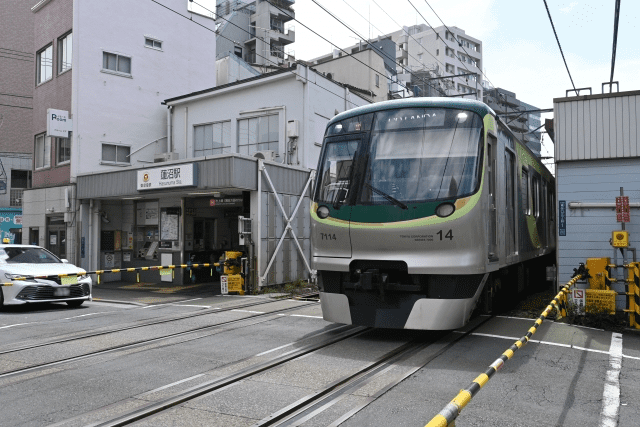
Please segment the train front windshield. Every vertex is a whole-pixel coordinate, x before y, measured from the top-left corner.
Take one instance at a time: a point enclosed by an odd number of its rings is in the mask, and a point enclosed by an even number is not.
[[[366,136],[358,148],[346,142],[332,143],[328,141],[323,160],[320,165],[319,201],[330,201],[337,187],[347,188],[351,192],[349,175],[352,167],[344,168],[343,175],[330,169],[347,160],[350,167],[351,157],[357,152],[354,164],[355,171],[361,173],[362,180],[352,180],[359,183],[355,203],[369,205],[397,203],[410,203],[461,198],[475,193],[479,187],[483,131],[482,120],[478,114],[466,110],[427,108],[403,109],[376,112],[372,125],[365,121],[361,129],[370,129],[370,141]],[[328,135],[335,134],[335,129],[329,129]],[[342,156],[336,156],[338,150]]]

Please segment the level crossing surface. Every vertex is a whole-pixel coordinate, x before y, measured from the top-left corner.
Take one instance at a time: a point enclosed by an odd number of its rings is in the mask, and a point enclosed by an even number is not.
[[[2,425],[100,425],[144,407],[166,401],[181,394],[246,371],[248,376],[136,421],[130,425],[165,426],[210,425],[231,426],[286,425],[320,426],[329,425],[361,426],[366,425],[422,426],[430,420],[451,398],[529,328],[534,320],[503,317],[476,317],[462,330],[442,333],[377,330],[332,324],[323,320],[319,304],[294,300],[276,301],[264,297],[208,296],[156,304],[124,304],[94,301],[77,310],[54,304],[32,310],[11,310],[0,313],[0,380],[4,403],[0,408]],[[610,400],[604,383],[610,369],[614,333],[551,321],[543,323],[534,337],[491,380],[457,418],[457,424],[474,426],[531,425],[601,426],[604,402]],[[636,398],[640,392],[640,336],[630,331],[621,335],[616,426],[636,425],[640,409]],[[270,417],[322,393],[327,393],[300,410],[296,420],[270,423]],[[76,357],[72,361],[25,370],[30,367]],[[256,365],[274,364],[260,372],[251,372]],[[40,347],[19,351],[21,347],[34,344]],[[86,337],[99,330],[105,334]]]

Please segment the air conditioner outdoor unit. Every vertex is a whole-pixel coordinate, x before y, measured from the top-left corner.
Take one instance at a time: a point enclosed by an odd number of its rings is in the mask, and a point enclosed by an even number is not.
[[[154,163],[165,162],[173,160],[178,160],[179,158],[179,154],[175,152],[168,152],[164,153],[156,153],[154,156]]]
[[[254,154],[254,157],[260,159],[271,161],[276,161],[276,152],[272,150],[262,150],[264,151],[259,151]]]

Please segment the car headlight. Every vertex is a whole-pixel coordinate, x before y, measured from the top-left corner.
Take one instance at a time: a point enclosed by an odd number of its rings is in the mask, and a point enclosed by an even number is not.
[[[90,278],[89,275],[85,274],[86,275],[78,276],[78,280],[85,280]]]
[[[26,275],[17,274],[5,273],[5,277],[10,280],[16,280],[28,282],[36,282],[36,280],[32,278],[28,278],[24,276]]]

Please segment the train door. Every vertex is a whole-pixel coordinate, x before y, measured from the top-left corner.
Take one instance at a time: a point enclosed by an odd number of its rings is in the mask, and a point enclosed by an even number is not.
[[[506,213],[505,217],[506,221],[505,228],[505,255],[508,257],[514,255],[516,251],[516,208],[515,187],[514,183],[516,182],[515,177],[516,166],[514,153],[508,149],[505,149],[505,203]]]
[[[489,187],[489,198],[488,202],[489,206],[489,215],[488,217],[489,223],[487,228],[489,233],[488,240],[488,255],[489,261],[498,261],[497,234],[497,219],[498,221],[497,208],[496,177],[497,169],[496,155],[497,141],[495,137],[489,136],[489,141],[487,145],[487,175]]]

